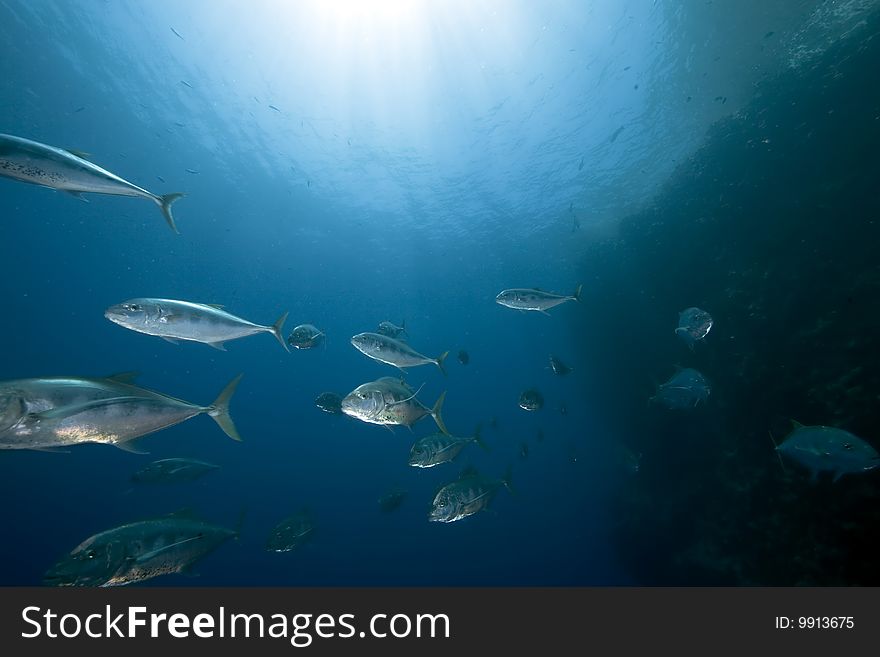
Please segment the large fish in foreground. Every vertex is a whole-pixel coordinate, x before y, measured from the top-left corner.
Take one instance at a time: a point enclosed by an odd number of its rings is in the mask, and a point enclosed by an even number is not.
[[[425,407],[416,397],[417,393],[403,381],[389,377],[384,377],[379,380],[362,384],[344,398],[341,404],[342,412],[349,416],[364,422],[386,426],[399,425],[410,427],[425,416],[430,415],[443,433],[448,434],[441,412],[446,393],[442,393],[433,408]]]
[[[438,491],[433,501],[432,507],[429,513],[429,521],[449,523],[463,519],[487,508],[499,490],[502,486],[512,493],[511,472],[509,468],[502,479],[492,479],[481,476],[475,468],[468,468],[460,475],[459,479],[444,486]]]
[[[178,193],[156,195],[94,164],[80,154],[19,137],[0,133],[0,176],[51,188],[78,196],[82,193],[95,193],[147,198],[158,205],[171,229],[178,233],[171,210],[172,204],[184,194]]]
[[[222,306],[159,298],[135,298],[112,306],[105,311],[105,317],[116,324],[138,332],[160,337],[173,343],[179,340],[200,342],[225,352],[224,342],[260,333],[271,333],[289,353],[288,347],[281,333],[288,312],[284,313],[272,326],[259,325],[226,312]]]
[[[448,350],[436,358],[430,358],[416,351],[403,341],[377,333],[365,332],[352,337],[351,342],[354,347],[370,358],[402,369],[427,364],[435,364],[445,376],[446,372],[443,362],[448,355]]]
[[[144,581],[162,575],[185,572],[197,561],[231,538],[239,535],[238,531],[210,524],[184,511],[154,519],[134,522],[99,533],[88,538],[46,572],[43,582],[51,586],[75,586],[106,587],[121,586]]]
[[[536,288],[525,289],[521,288],[504,290],[496,296],[496,303],[509,308],[526,311],[535,311],[550,315],[545,311],[568,301],[580,301],[582,285],[578,285],[574,294],[569,296],[546,292]]]
[[[127,373],[103,379],[54,378],[24,379],[0,382],[0,449],[47,449],[87,443],[109,444],[131,451],[130,441],[177,424],[204,413],[212,417],[226,434],[234,440],[241,440],[229,414],[229,403],[242,375],[232,380],[210,406],[200,406],[133,385],[133,375]]]

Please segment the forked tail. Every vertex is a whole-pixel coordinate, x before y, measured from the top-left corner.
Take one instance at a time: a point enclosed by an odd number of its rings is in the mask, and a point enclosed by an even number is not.
[[[229,411],[229,403],[243,375],[239,373],[223,390],[214,402],[209,408],[208,413],[228,436],[234,440],[241,441],[241,438],[234,424]]]
[[[175,201],[184,196],[184,193],[170,193],[165,195],[153,197],[155,201],[160,207],[163,214],[169,226],[175,233],[179,234],[172,212],[171,207]]]

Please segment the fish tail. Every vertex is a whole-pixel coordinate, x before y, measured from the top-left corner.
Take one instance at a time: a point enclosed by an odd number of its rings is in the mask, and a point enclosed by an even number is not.
[[[290,353],[289,347],[283,338],[282,333],[283,326],[288,316],[289,312],[284,312],[280,318],[275,322],[271,328],[271,331],[276,338],[287,352]]]
[[[486,443],[481,439],[482,424],[478,424],[475,429],[473,438],[474,442],[484,450],[488,452],[491,450]]]
[[[512,484],[512,466],[508,465],[506,470],[502,478],[502,485],[513,495],[517,494]]]
[[[444,376],[448,374],[443,364],[444,360],[448,357],[450,351],[446,351],[441,355],[434,361],[440,370],[444,375]]]
[[[240,437],[229,412],[229,403],[243,375],[239,374],[225,387],[214,402],[209,408],[208,413],[228,436],[234,440],[241,441]]]
[[[442,408],[446,395],[446,390],[440,396],[431,411],[431,415],[441,432],[447,435],[450,435],[446,427],[441,414]]]
[[[154,199],[159,206],[169,226],[175,233],[179,234],[172,214],[171,207],[175,201],[184,196],[184,193],[171,193],[160,196],[155,196]]]
[[[576,301],[580,302],[581,300],[582,284],[578,284],[575,292],[572,298]]]

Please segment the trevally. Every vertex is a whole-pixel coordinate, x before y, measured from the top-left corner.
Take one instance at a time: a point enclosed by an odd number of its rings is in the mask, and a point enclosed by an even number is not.
[[[443,363],[449,352],[445,352],[436,358],[427,357],[416,351],[403,341],[377,333],[364,332],[352,337],[351,342],[354,347],[370,358],[396,367],[400,369],[434,363],[445,376],[446,372]]]
[[[502,479],[491,479],[481,476],[475,468],[467,468],[457,480],[442,487],[437,493],[433,501],[429,516],[429,521],[449,523],[463,519],[487,508],[499,489],[503,487],[512,493],[511,472],[509,467]]]
[[[229,402],[240,380],[241,374],[230,382],[210,406],[200,406],[131,384],[131,375],[118,375],[114,378],[98,379],[56,378],[24,379],[0,382],[0,449],[47,449],[87,443],[109,444],[131,451],[136,451],[128,443],[138,438],[180,423],[203,413],[209,414],[231,439],[241,440],[229,414]]]
[[[197,561],[231,538],[238,536],[239,531],[213,525],[183,511],[163,517],[126,524],[89,537],[45,573],[44,583],[51,586],[75,586],[106,587],[121,586],[144,581],[162,575],[185,572]]]
[[[308,511],[304,510],[279,522],[272,530],[266,545],[266,550],[273,552],[289,552],[300,546],[312,537],[315,527]]]
[[[157,484],[191,482],[217,469],[221,466],[194,459],[186,458],[167,458],[152,462],[132,475],[132,482]]]
[[[82,193],[94,193],[147,198],[159,206],[168,224],[174,231],[178,232],[171,210],[172,204],[184,195],[180,193],[172,193],[160,196],[138,186],[92,163],[81,154],[11,135],[0,134],[0,175],[16,180],[51,188],[78,196]]]
[[[864,440],[847,431],[837,428],[818,425],[806,426],[793,421],[793,429],[776,448],[777,452],[794,460],[809,471],[814,482],[818,477],[819,473],[827,471],[833,473],[834,483],[844,475],[866,472],[880,466],[880,455],[877,450]]]
[[[535,311],[550,315],[545,311],[568,301],[580,301],[582,285],[578,285],[574,294],[569,296],[546,292],[536,288],[524,288],[508,289],[501,292],[496,296],[496,303],[509,308],[526,311]]]
[[[388,376],[380,379],[360,385],[343,399],[341,407],[344,414],[364,422],[386,426],[399,425],[410,427],[425,416],[430,415],[443,433],[449,434],[442,419],[441,411],[446,393],[442,393],[433,408],[426,407],[415,397],[418,393],[402,381]]]
[[[112,306],[105,311],[105,317],[114,323],[134,331],[160,337],[173,343],[179,340],[200,342],[225,352],[224,342],[260,333],[272,333],[285,350],[290,352],[281,332],[288,313],[284,313],[272,326],[262,326],[228,313],[220,305],[204,304],[178,300],[155,298],[135,298]]]
[[[420,439],[412,446],[408,463],[411,467],[428,468],[454,460],[466,446],[472,443],[476,443],[485,450],[489,449],[480,438],[480,429],[478,426],[473,437],[456,437],[441,433],[434,434]]]

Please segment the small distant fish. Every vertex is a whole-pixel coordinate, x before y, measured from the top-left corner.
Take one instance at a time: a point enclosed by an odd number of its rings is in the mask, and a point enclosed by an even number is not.
[[[519,449],[519,453],[520,457],[524,459],[528,457],[529,451],[529,447],[527,443],[523,442],[522,444],[521,442]]]
[[[209,524],[184,510],[164,517],[130,523],[101,532],[86,539],[46,572],[43,580],[47,586],[115,587],[141,582],[163,575],[186,572],[199,560],[230,539],[238,536],[240,531]]]
[[[574,294],[570,296],[560,295],[543,291],[537,288],[527,289],[508,289],[501,292],[496,296],[496,303],[509,308],[526,311],[536,311],[546,315],[550,315],[545,311],[568,301],[580,301],[582,286],[578,285]]]
[[[542,394],[536,389],[529,389],[520,394],[518,403],[519,407],[528,411],[535,411],[540,409],[543,407],[544,401]]]
[[[187,87],[193,89],[193,87],[191,84],[184,80],[181,80],[180,82]]]
[[[277,107],[273,105],[269,104],[271,105],[268,105],[269,108],[277,112],[278,112],[282,111]]]
[[[407,333],[405,327],[405,320],[403,320],[400,326],[398,326],[389,321],[383,321],[379,323],[376,332],[387,337],[401,339],[400,336]]]
[[[551,354],[549,360],[551,368],[555,375],[563,376],[569,374],[572,370],[571,368],[564,364],[561,360]]]
[[[612,135],[609,141],[612,143],[614,142],[623,130],[624,130],[625,126],[620,126],[620,127],[616,129],[614,133]]]
[[[818,425],[808,426],[792,421],[793,429],[775,448],[778,453],[792,459],[808,470],[811,475],[811,481],[815,482],[821,472],[832,472],[834,483],[844,475],[867,472],[880,466],[880,455],[875,448],[862,439],[842,429]]]
[[[154,461],[132,475],[132,481],[140,483],[172,483],[191,482],[213,471],[217,470],[220,466],[202,461],[185,458],[168,458]]]
[[[475,443],[485,450],[489,450],[480,437],[481,431],[478,425],[472,437],[465,437],[459,438],[442,433],[438,433],[418,440],[414,444],[411,449],[408,465],[420,468],[428,468],[453,461],[468,444]]]
[[[191,174],[198,174],[201,173],[197,170],[186,168],[185,171]]]
[[[442,433],[449,434],[441,414],[446,392],[442,393],[432,408],[425,407],[415,396],[419,393],[401,380],[390,377],[383,378],[360,385],[343,399],[341,406],[344,414],[364,422],[389,427],[397,425],[410,427],[425,416],[431,416]]]
[[[764,36],[765,39],[770,37],[774,35],[776,33],[773,31],[768,31]]]
[[[399,508],[406,497],[408,493],[404,490],[399,488],[395,488],[381,496],[377,501],[382,512],[389,513]]]
[[[289,345],[297,349],[310,349],[318,346],[322,344],[325,338],[325,333],[314,326],[310,324],[296,326],[287,339]]]
[[[692,350],[695,343],[706,338],[710,331],[714,323],[711,315],[706,311],[696,307],[690,307],[680,312],[678,326],[675,330],[675,334],[687,344]]]
[[[171,31],[182,40],[186,40],[184,38],[174,27],[170,26]]]
[[[164,183],[166,182],[165,179],[158,175],[155,177],[160,181]]]
[[[85,106],[81,106],[74,110],[74,113],[78,113],[83,111],[87,108]]]
[[[442,373],[447,375],[443,363],[449,352],[445,352],[436,358],[431,358],[416,351],[404,342],[378,333],[371,333],[367,332],[356,335],[351,338],[351,344],[362,353],[370,358],[396,367],[400,369],[428,364],[435,364]]]
[[[469,362],[469,356],[468,352],[464,350],[460,350],[457,357],[459,361],[462,365],[467,365]]]
[[[458,479],[442,487],[436,494],[428,517],[429,521],[448,523],[458,521],[475,514],[487,508],[500,488],[506,488],[509,492],[513,493],[510,467],[501,479],[491,479],[484,477],[474,468],[468,468],[463,471]]]
[[[578,171],[581,171],[583,168],[584,164],[584,160],[583,156],[580,160],[578,167]]]
[[[564,404],[560,404],[559,409],[561,415],[566,416],[568,413],[567,406]]]
[[[282,520],[272,530],[266,545],[266,551],[281,553],[291,551],[307,542],[312,537],[315,527],[308,511],[304,510],[299,513]]]
[[[496,416],[493,416],[490,421],[489,424],[490,428],[495,429],[497,429],[499,425],[498,420]]]
[[[638,472],[640,468],[640,462],[642,457],[642,453],[637,453],[622,443],[619,446],[620,461],[624,469],[628,472],[634,474]]]
[[[83,153],[66,150],[11,135],[0,134],[0,176],[65,192],[80,199],[82,193],[93,193],[146,198],[157,204],[171,229],[178,233],[171,211],[172,204],[184,195],[180,193],[157,195],[133,184],[89,161]]]
[[[175,125],[179,127],[186,127],[186,124],[179,122],[174,122]]]
[[[112,306],[105,311],[105,318],[123,327],[137,332],[159,337],[173,343],[179,340],[199,342],[225,352],[225,342],[261,333],[271,333],[288,353],[289,349],[283,338],[281,332],[288,313],[284,313],[272,326],[262,326],[228,313],[219,305],[195,303],[187,301],[157,298],[134,298]]]
[[[649,400],[653,402],[657,402],[669,409],[680,410],[694,408],[699,402],[707,400],[710,394],[710,387],[704,376],[697,370],[690,368],[679,369],[667,382],[659,386],[656,394]]]
[[[623,72],[624,71],[630,70],[631,66],[627,66],[623,68]]]
[[[315,400],[316,406],[323,411],[332,414],[342,414],[342,396],[333,392],[323,392]]]

